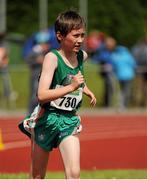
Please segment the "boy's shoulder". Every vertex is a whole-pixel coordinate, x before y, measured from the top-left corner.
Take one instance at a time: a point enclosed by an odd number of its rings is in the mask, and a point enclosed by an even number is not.
[[[58,58],[56,54],[52,51],[51,51],[49,52],[45,55],[44,61],[44,65],[45,63],[46,65],[49,64],[52,65],[50,64],[54,64],[56,67],[58,63],[56,62],[58,62]]]
[[[88,57],[88,55],[86,51],[84,50],[80,50],[79,53],[81,53],[83,57],[83,61],[85,61]]]
[[[55,50],[52,50],[46,54],[46,57],[53,58],[53,59],[57,59],[57,50],[53,49]]]

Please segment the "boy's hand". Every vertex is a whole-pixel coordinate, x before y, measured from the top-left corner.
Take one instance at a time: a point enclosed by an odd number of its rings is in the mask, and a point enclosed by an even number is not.
[[[86,84],[85,84],[83,93],[89,97],[90,99],[90,104],[93,106],[95,106],[97,101],[95,96],[92,91],[88,88]]]
[[[81,86],[80,85],[84,83],[84,78],[80,71],[79,70],[78,75],[77,73],[74,77],[73,75],[71,85],[75,91],[77,89]]]
[[[89,94],[90,99],[91,97],[90,104],[93,106],[95,106],[97,101],[96,98],[92,92]]]

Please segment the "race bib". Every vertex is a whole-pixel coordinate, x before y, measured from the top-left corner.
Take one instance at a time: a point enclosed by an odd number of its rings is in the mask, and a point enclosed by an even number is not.
[[[76,109],[76,108],[82,99],[83,90],[84,89],[80,87],[80,88],[73,92],[64,96],[53,101],[51,101],[50,106],[54,107],[58,109],[64,110],[71,111],[75,109]],[[63,87],[58,85],[57,85],[56,88]]]

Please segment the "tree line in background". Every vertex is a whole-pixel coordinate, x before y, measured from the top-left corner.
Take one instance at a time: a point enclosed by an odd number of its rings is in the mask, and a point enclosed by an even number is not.
[[[118,42],[129,47],[133,45],[139,38],[147,34],[147,0],[112,0],[108,1],[100,0],[88,0],[88,33],[93,30],[98,30],[112,36],[118,40]],[[7,32],[10,33],[14,32],[22,34],[28,36],[34,32],[39,30],[39,0],[27,0],[23,1],[17,0],[7,0]],[[75,10],[79,10],[79,0],[71,0],[73,1],[65,0],[48,0],[48,26],[52,26],[54,22],[58,13],[65,10],[70,8],[74,8]]]

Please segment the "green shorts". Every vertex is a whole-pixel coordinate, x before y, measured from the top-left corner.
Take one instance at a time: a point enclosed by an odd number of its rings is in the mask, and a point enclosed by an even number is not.
[[[34,139],[37,144],[44,149],[48,151],[50,151],[54,148],[58,147],[58,146],[63,139],[68,136],[74,133],[80,126],[80,117],[72,114],[67,113],[69,112],[63,113],[62,113],[46,111],[43,115],[43,116],[39,118],[34,129],[34,135],[35,135]]]

